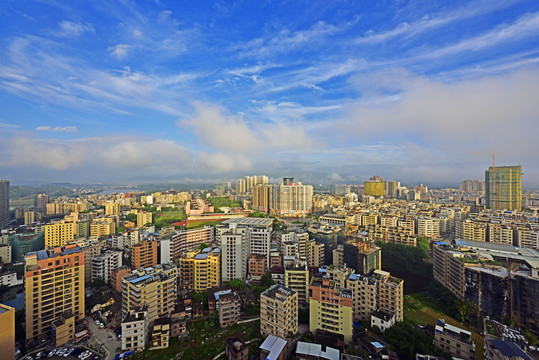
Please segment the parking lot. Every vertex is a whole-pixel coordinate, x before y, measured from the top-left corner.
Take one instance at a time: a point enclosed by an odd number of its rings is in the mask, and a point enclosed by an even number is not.
[[[39,360],[43,359],[52,360],[96,360],[101,359],[101,356],[92,351],[85,348],[79,347],[58,347],[60,348],[40,350],[33,352],[26,356],[21,359],[26,360]]]

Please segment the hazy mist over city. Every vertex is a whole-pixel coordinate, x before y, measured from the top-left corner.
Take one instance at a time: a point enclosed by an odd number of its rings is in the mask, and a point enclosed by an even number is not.
[[[263,173],[275,178],[290,175],[309,183],[362,182],[373,175],[404,182],[455,186],[463,179],[482,179],[494,153],[497,165],[523,165],[523,187],[539,187],[538,129],[539,101],[539,2],[520,1],[294,2],[208,2],[166,3],[158,1],[114,2],[109,1],[69,2],[48,0],[25,2],[7,0],[0,5],[0,165],[2,177],[11,179],[11,184],[118,182],[140,183],[157,182],[194,183],[236,178],[247,173]]]

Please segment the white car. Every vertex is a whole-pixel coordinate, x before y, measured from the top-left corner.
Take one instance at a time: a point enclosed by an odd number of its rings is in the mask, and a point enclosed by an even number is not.
[[[63,357],[66,357],[70,355],[74,350],[74,348],[68,348],[66,352],[63,355]]]
[[[47,355],[48,359],[49,358],[55,355],[56,354],[56,350],[54,349],[50,351]]]
[[[37,353],[35,358],[36,360],[41,358],[43,355],[43,351],[41,351]]]
[[[88,350],[85,351],[81,354],[79,355],[79,359],[83,360],[90,356],[91,354],[92,353]]]
[[[65,348],[61,348],[56,352],[56,356],[59,356],[57,357],[63,356],[64,352],[65,354],[66,349]]]

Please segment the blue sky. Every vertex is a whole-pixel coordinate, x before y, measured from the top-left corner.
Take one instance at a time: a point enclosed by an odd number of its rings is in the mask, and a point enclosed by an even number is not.
[[[539,187],[539,116],[539,1],[196,1],[68,1],[54,0],[25,1],[5,0],[0,7],[0,176],[16,183],[65,181],[82,182],[211,181],[261,172],[275,178],[290,175],[306,182],[359,182],[375,174],[407,183],[452,184],[467,178],[482,178],[494,152],[499,165],[523,164],[525,186]]]

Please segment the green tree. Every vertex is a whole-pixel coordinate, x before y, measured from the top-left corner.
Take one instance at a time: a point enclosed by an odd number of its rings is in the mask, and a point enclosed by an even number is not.
[[[272,277],[270,272],[265,273],[260,279],[260,283],[262,287],[266,288],[266,289],[274,285],[274,281]]]
[[[126,220],[136,223],[137,221],[137,214],[130,214],[126,215]]]
[[[202,291],[198,292],[195,292],[191,293],[191,297],[193,300],[193,302],[207,304],[208,302],[208,295],[207,291]]]
[[[200,244],[199,249],[202,250],[206,248],[207,246],[205,242],[204,242]]]
[[[416,246],[417,248],[425,259],[429,258],[430,244],[429,239],[425,237],[418,237],[416,240]]]
[[[241,291],[243,290],[245,285],[243,281],[240,279],[233,279],[235,280],[231,280],[228,284],[230,286],[233,291]]]

